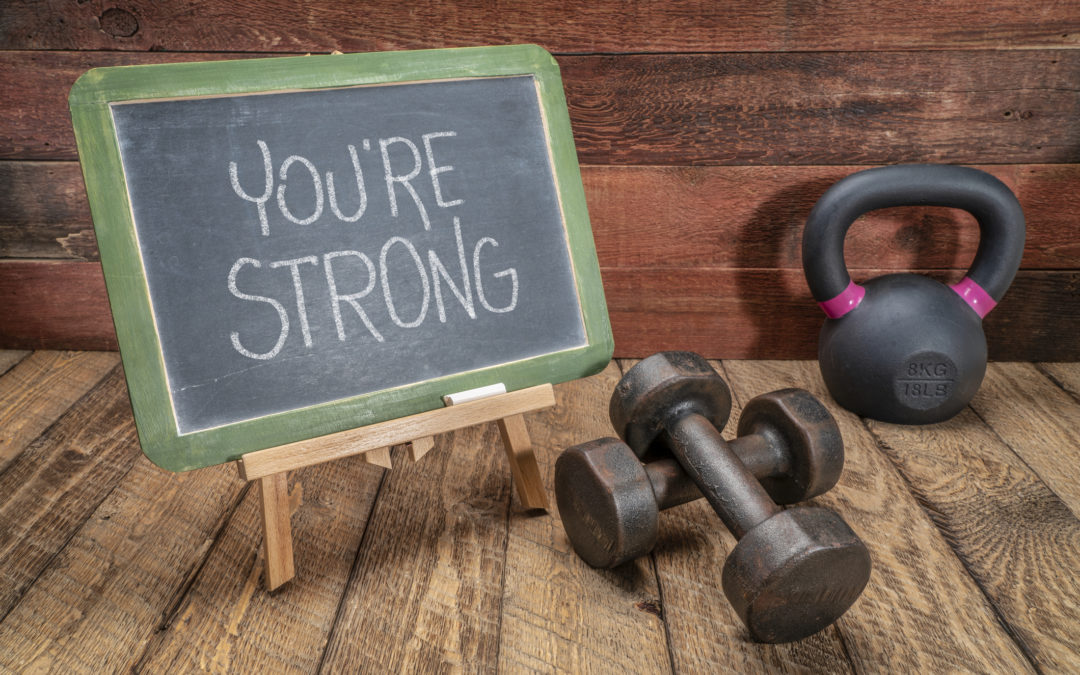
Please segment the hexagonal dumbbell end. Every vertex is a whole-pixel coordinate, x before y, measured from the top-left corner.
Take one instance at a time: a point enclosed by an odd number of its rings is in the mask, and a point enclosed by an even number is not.
[[[564,528],[576,552],[590,566],[605,568],[613,567],[650,552],[656,540],[658,527],[658,508],[656,498],[643,465],[626,445],[614,438],[603,438],[569,448],[560,455],[555,465],[555,491],[557,504]]]
[[[694,413],[702,416],[720,431],[727,424],[731,408],[731,395],[726,384],[705,359],[696,353],[671,351],[654,354],[641,361],[624,374],[613,392],[609,407],[609,415],[616,432],[644,462],[671,454],[663,445],[664,420],[677,411],[679,415]]]
[[[770,643],[794,641],[818,632],[838,619],[856,600],[869,580],[871,565],[869,553],[859,538],[836,513],[811,506],[783,511],[751,530],[740,540],[727,559],[722,574],[722,584],[726,595],[755,640]]]
[[[737,438],[729,443],[740,457],[773,462],[773,468],[766,476],[747,460],[748,467],[756,475],[772,499],[780,504],[792,504],[825,493],[837,483],[842,472],[844,461],[843,441],[836,421],[822,403],[807,391],[800,389],[784,389],[757,396],[749,401],[742,411],[737,428]]]

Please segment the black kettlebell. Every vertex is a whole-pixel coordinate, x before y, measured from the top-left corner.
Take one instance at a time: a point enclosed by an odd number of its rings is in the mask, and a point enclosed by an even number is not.
[[[1007,291],[1020,264],[1025,238],[1025,222],[1019,202],[999,179],[973,168],[942,165],[900,165],[860,171],[837,182],[818,201],[807,220],[802,247],[804,271],[812,294],[828,317],[820,333],[818,355],[823,378],[833,398],[849,411],[878,420],[906,424],[929,424],[950,419],[970,402],[985,375],[987,349],[981,321]],[[860,215],[875,209],[908,205],[955,207],[966,210],[978,220],[981,238],[973,263],[964,279],[951,287],[916,274],[894,274],[873,278],[860,287],[851,280],[844,262],[844,238],[850,226]]]

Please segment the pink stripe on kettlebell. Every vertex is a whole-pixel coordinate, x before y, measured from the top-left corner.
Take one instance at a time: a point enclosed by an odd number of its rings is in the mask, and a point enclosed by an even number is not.
[[[961,281],[951,287],[981,318],[985,317],[997,304],[995,300],[980,286],[968,277],[964,277]]]
[[[848,286],[841,293],[829,300],[818,303],[829,318],[840,318],[852,310],[859,305],[865,295],[865,289],[851,281]]]

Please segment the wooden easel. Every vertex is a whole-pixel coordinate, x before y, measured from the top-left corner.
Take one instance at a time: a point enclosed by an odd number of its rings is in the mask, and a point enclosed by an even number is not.
[[[554,406],[555,402],[552,384],[544,384],[529,388],[470,401],[402,418],[245,454],[236,462],[242,479],[259,483],[264,528],[266,587],[272,591],[294,577],[293,555],[287,475],[288,471],[362,453],[367,462],[391,469],[390,446],[411,443],[410,458],[415,462],[433,448],[435,435],[492,421],[497,421],[520,501],[528,509],[547,509],[548,503],[523,417],[524,413]]]

